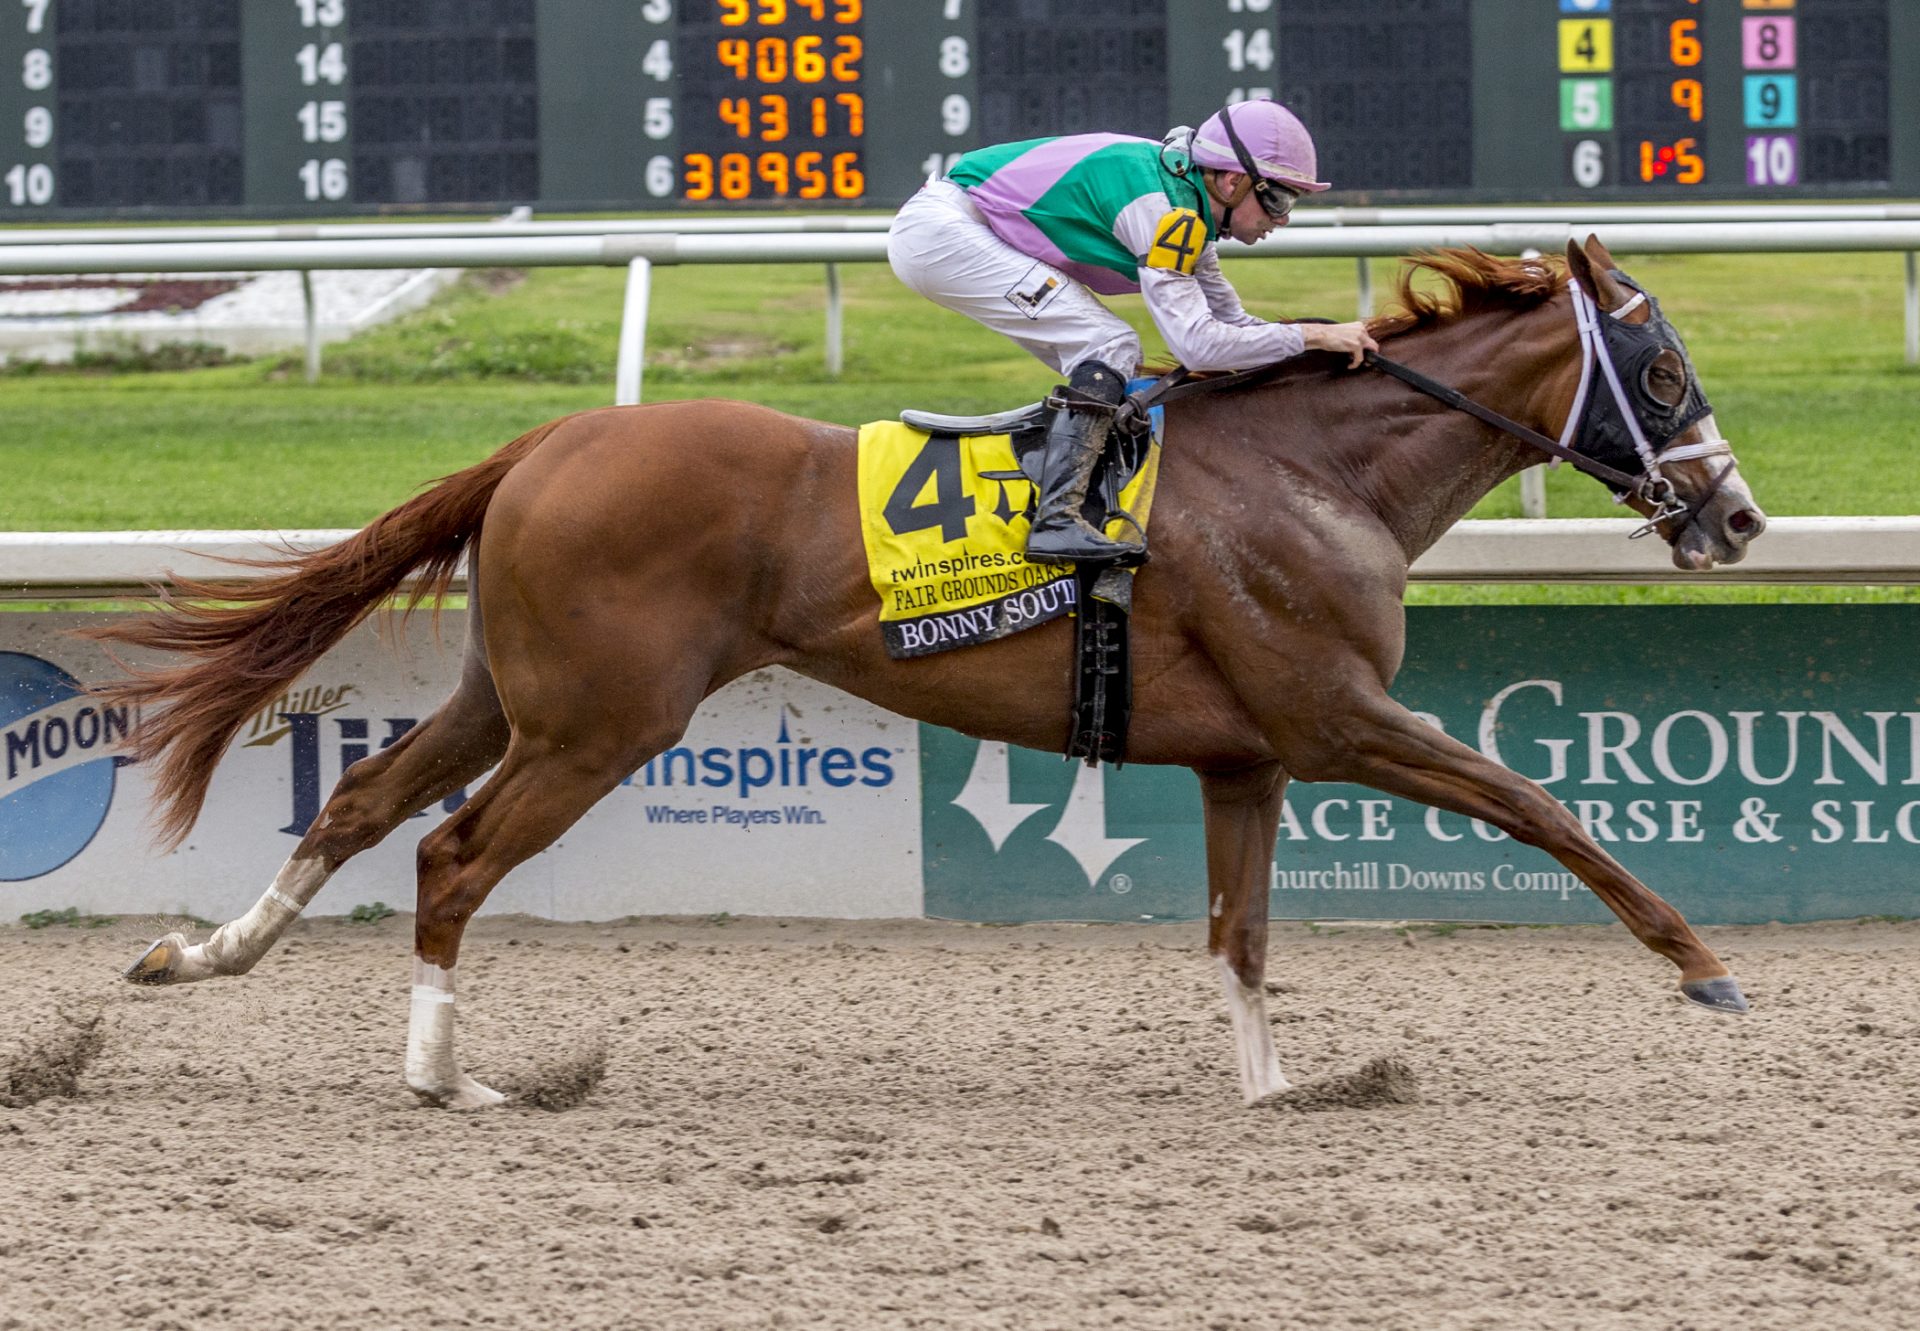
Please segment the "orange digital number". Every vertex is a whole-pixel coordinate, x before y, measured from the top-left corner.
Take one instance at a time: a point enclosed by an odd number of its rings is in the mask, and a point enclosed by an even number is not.
[[[767,152],[757,158],[756,171],[759,179],[771,187],[776,195],[783,197],[789,193],[789,166],[786,154],[777,152]]]
[[[860,93],[842,92],[834,95],[833,103],[846,112],[846,132],[855,137],[864,136],[864,98]],[[812,134],[817,138],[828,136],[831,131],[829,120],[829,102],[823,97],[810,98],[810,125]]]
[[[790,130],[788,104],[784,96],[776,94],[765,94],[760,97],[760,138],[767,142],[781,142],[789,136]]]
[[[826,74],[827,62],[821,50],[822,39],[817,36],[803,36],[794,40],[792,48],[792,68],[794,77],[802,83],[816,83],[822,81]]]
[[[747,198],[751,191],[751,169],[748,157],[740,153],[729,153],[722,156],[719,163],[719,191],[722,197],[729,200],[737,200]]]
[[[738,137],[745,138],[750,135],[752,118],[751,103],[747,97],[739,98],[720,98],[717,104],[717,113],[720,120],[733,128]]]
[[[683,170],[684,198],[699,201],[711,198],[714,192],[714,174],[712,158],[706,154],[688,154],[683,157]]]
[[[858,166],[859,156],[856,152],[843,152],[835,154],[832,160],[832,187],[835,197],[845,199],[857,199],[864,195],[864,175]]]
[[[1699,21],[1695,19],[1680,19],[1670,24],[1670,56],[1673,64],[1680,67],[1692,67],[1698,65],[1702,59],[1703,47],[1698,35]]]
[[[834,22],[841,24],[851,24],[859,21],[862,14],[862,0],[838,0],[834,16]]]
[[[835,38],[837,53],[832,60],[833,79],[840,82],[858,82],[860,77],[857,67],[863,52],[863,42],[858,36],[843,35]]]
[[[1703,85],[1699,80],[1688,78],[1674,81],[1671,88],[1672,103],[1686,111],[1690,120],[1697,123],[1703,119],[1704,103]]]
[[[1703,157],[1695,150],[1698,145],[1696,138],[1689,137],[1678,140],[1669,147],[1657,147],[1653,142],[1644,140],[1640,144],[1640,180],[1649,183],[1670,175],[1675,183],[1682,185],[1695,185],[1705,178],[1705,165]]]
[[[758,21],[761,25],[771,26],[783,23],[787,17],[787,0],[758,0],[761,12]]]
[[[802,199],[820,199],[828,193],[828,178],[821,165],[824,159],[823,154],[815,150],[799,153],[794,160],[794,174],[802,183],[797,192]]]
[[[761,83],[777,83],[786,80],[788,69],[788,50],[786,42],[779,38],[762,38],[754,44],[754,75]]]
[[[1705,178],[1705,159],[1694,151],[1698,141],[1690,137],[1678,140],[1675,145],[1676,161],[1679,167],[1677,182],[1683,185],[1695,185]]]
[[[729,38],[718,41],[716,49],[716,54],[719,64],[734,71],[735,79],[744,80],[748,78],[751,64],[751,49],[747,40],[736,38]]]
[[[864,136],[864,99],[859,93],[836,93],[835,101],[847,110],[848,133],[852,136],[859,137]]]
[[[748,21],[749,11],[749,0],[720,0],[720,21],[723,26],[742,26]]]
[[[790,0],[797,9],[804,10],[815,22],[824,21],[826,0]]]

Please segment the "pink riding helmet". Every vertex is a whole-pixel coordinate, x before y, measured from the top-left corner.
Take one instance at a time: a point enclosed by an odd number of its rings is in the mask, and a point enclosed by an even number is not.
[[[1290,110],[1275,102],[1263,99],[1239,103],[1223,109],[1202,124],[1191,141],[1191,159],[1200,166],[1239,172],[1245,170],[1223,123],[1223,117],[1232,115],[1232,128],[1264,177],[1306,194],[1329,190],[1330,183],[1317,181],[1316,150],[1308,130]]]

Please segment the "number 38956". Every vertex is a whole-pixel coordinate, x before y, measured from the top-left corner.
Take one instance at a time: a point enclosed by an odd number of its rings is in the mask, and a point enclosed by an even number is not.
[[[752,197],[779,197],[857,199],[865,194],[865,182],[858,152],[842,151],[829,156],[816,150],[795,153],[775,152],[722,154],[690,153],[683,157],[683,197],[694,202],[710,199],[742,200]]]

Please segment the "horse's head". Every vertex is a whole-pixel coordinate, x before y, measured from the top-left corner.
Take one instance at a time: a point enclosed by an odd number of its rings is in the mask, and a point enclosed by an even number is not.
[[[1568,423],[1571,446],[1590,460],[1633,479],[1631,488],[1615,484],[1616,497],[1650,519],[1648,526],[1669,541],[1677,568],[1695,571],[1738,562],[1767,524],[1720,433],[1683,342],[1661,313],[1657,301],[1623,273],[1595,236],[1583,246],[1568,242],[1567,257],[1581,329],[1583,367]]]

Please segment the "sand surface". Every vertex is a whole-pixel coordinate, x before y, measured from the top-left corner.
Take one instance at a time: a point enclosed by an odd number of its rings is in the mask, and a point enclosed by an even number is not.
[[[462,1054],[475,1075],[550,1104],[462,1116],[419,1107],[402,1082],[411,921],[307,921],[248,978],[146,992],[113,981],[152,925],[1,930],[0,1133],[0,1328],[755,1327],[1208,1328],[1896,1328],[1920,1326],[1920,924],[1869,923],[1711,932],[1756,1005],[1745,1020],[1694,1012],[1671,995],[1671,970],[1616,928],[1486,930],[1276,929],[1270,1003],[1284,1067],[1297,1084],[1375,1071],[1290,1108],[1241,1108],[1224,1005],[1197,926],[1021,927],[720,920],[578,925],[482,919],[462,955]],[[63,1087],[58,1064],[98,1056]]]

